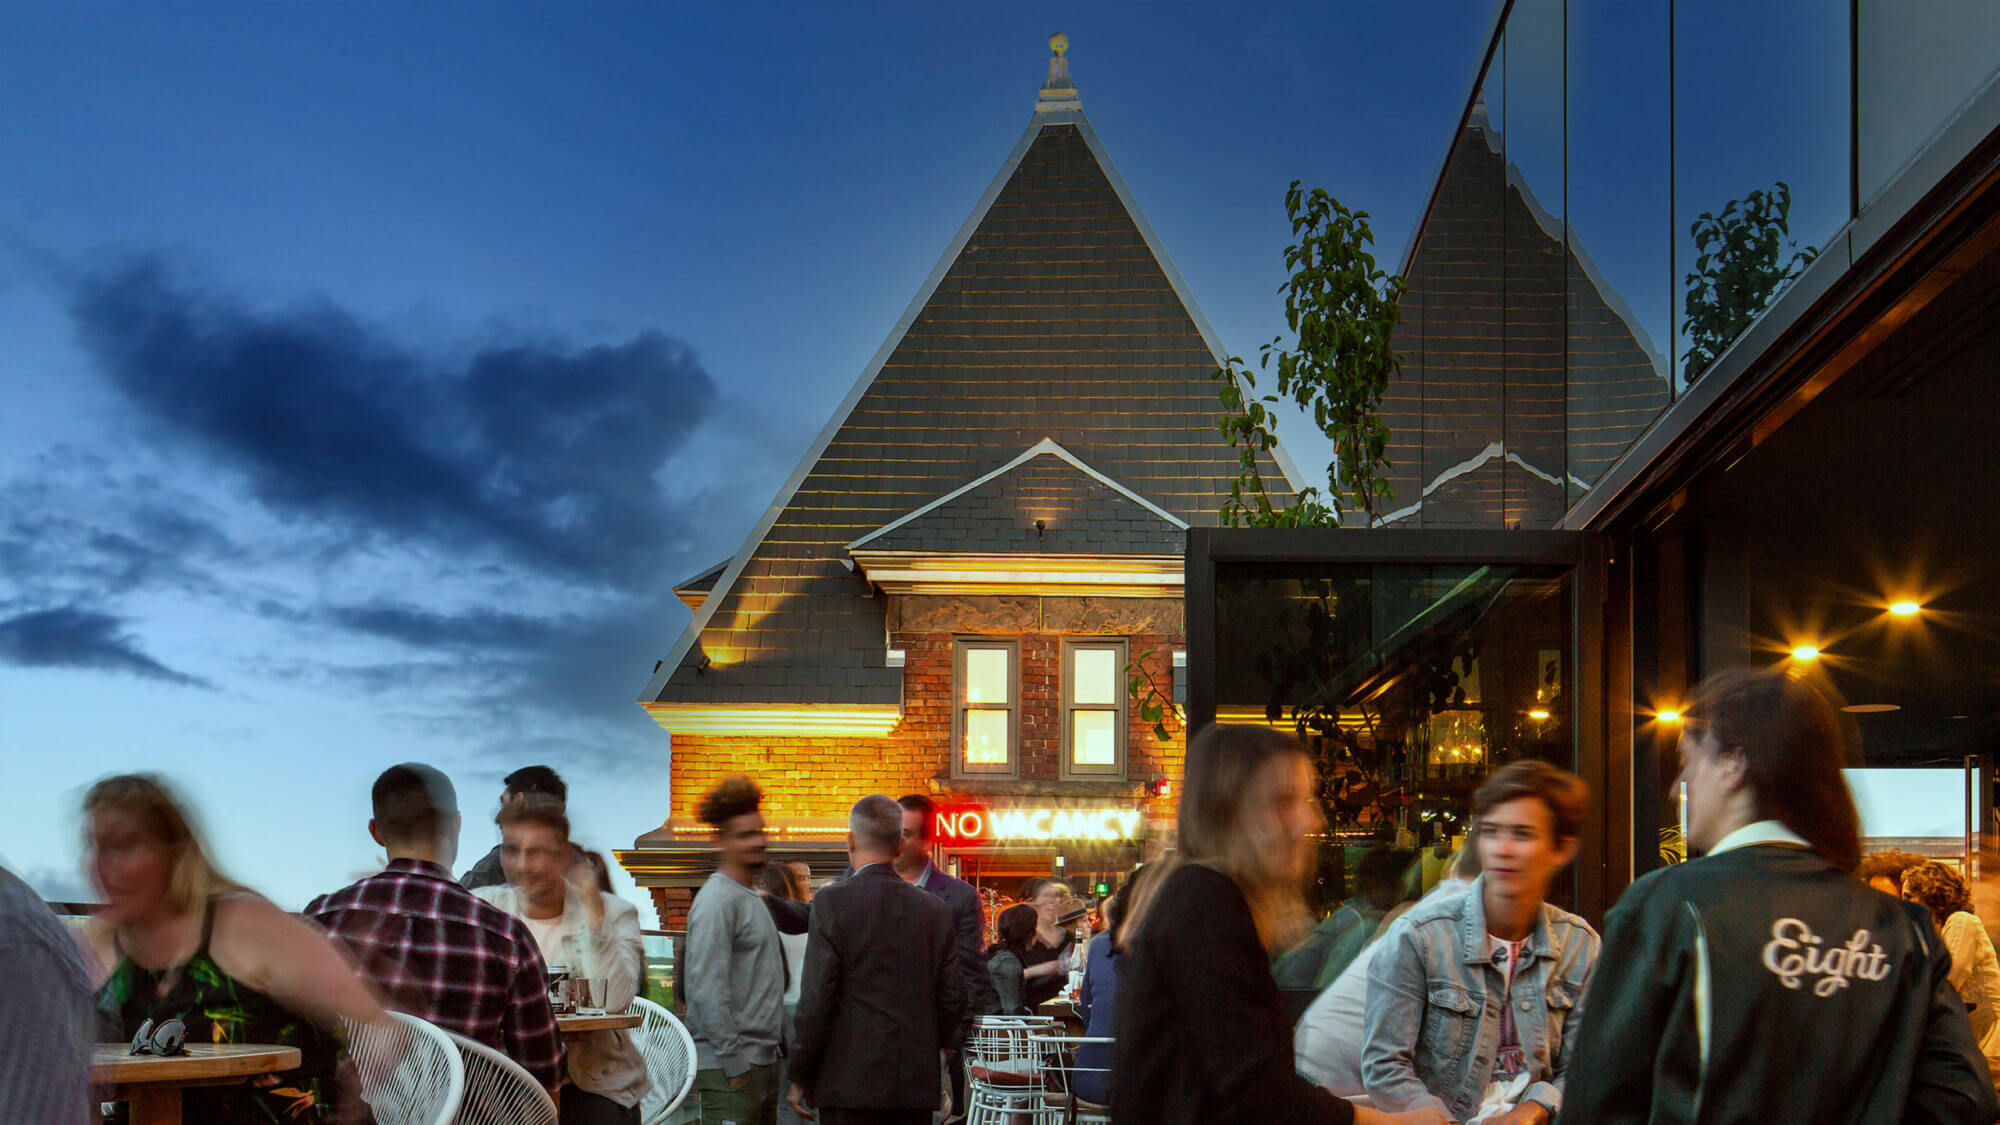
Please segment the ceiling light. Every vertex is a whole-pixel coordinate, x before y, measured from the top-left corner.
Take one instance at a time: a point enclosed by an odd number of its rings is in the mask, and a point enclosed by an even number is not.
[[[1540,721],[1546,720],[1550,718],[1550,711],[1537,709],[1528,712],[1528,717],[1533,720]]]
[[[1656,719],[1660,722],[1670,724],[1675,724],[1680,722],[1682,718],[1681,713],[1676,710],[1668,709],[1657,712]]]
[[[1790,654],[1793,659],[1801,661],[1810,661],[1819,657],[1821,651],[1816,647],[1809,645],[1802,645],[1793,649]]]
[[[1896,602],[1889,606],[1889,611],[1893,616],[1906,617],[1914,616],[1921,612],[1922,606],[1918,602],[1905,600]]]
[[[1889,704],[1855,704],[1842,707],[1843,712],[1855,714],[1873,714],[1893,712],[1901,709],[1901,705]]]

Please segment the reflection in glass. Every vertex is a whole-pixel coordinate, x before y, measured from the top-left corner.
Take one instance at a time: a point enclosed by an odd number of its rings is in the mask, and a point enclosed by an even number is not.
[[[1116,729],[1117,713],[1113,711],[1078,711],[1072,713],[1071,744],[1074,764],[1078,766],[1115,766],[1117,760],[1116,747]]]
[[[1010,702],[1011,686],[1010,651],[998,648],[974,648],[965,650],[965,699],[967,703],[1005,705]]]
[[[1005,766],[1009,761],[1009,713],[1004,710],[969,709],[964,715],[965,747],[965,761],[968,766]]]
[[[1072,650],[1072,702],[1081,705],[1115,705],[1117,701],[1117,652],[1108,648],[1077,648]]]
[[[1573,505],[1672,399],[1665,349],[1670,345],[1673,311],[1669,69],[1670,15],[1668,0],[1570,0],[1567,10],[1568,436],[1568,500]]]
[[[1398,842],[1403,846],[1449,844],[1464,833],[1471,793],[1495,765],[1534,756],[1568,766],[1575,760],[1570,716],[1571,584],[1565,568],[1331,564],[1304,568],[1241,564],[1217,569],[1217,716],[1220,721],[1267,723],[1299,734],[1314,754],[1322,779],[1331,841],[1351,845]]]
[[[1681,387],[1699,378],[1777,295],[1816,246],[1844,223],[1850,214],[1850,6],[1815,0],[1677,0],[1674,9],[1674,99],[1675,272],[1682,287],[1677,347]]]
[[[1979,87],[1993,77],[2000,50],[2000,5],[1988,0],[1861,0],[1856,4],[1858,185],[1861,202],[1872,199]]]
[[[1502,488],[1502,526],[1546,527],[1566,511],[1565,367],[1566,264],[1564,242],[1564,29],[1562,0],[1515,0],[1506,30],[1504,117],[1501,121],[1506,167],[1506,191],[1502,216],[1504,236],[1504,372]]]

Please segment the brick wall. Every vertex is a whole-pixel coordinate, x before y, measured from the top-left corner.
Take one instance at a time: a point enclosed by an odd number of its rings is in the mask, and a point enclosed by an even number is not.
[[[892,644],[905,652],[903,719],[886,738],[860,738],[829,735],[769,736],[675,735],[673,741],[671,776],[674,816],[691,819],[704,793],[729,774],[748,773],[765,791],[764,815],[773,819],[844,817],[854,801],[870,793],[929,792],[934,781],[950,778],[953,634],[949,632],[893,633]],[[1020,633],[1021,779],[1048,782],[1047,794],[1060,796],[1061,701],[1060,634]],[[1135,783],[1161,774],[1172,780],[1177,795],[1186,751],[1183,732],[1173,725],[1171,742],[1161,743],[1132,707],[1127,730],[1128,777]],[[1171,652],[1183,645],[1182,637],[1162,634],[1127,637],[1130,657],[1150,653],[1143,662],[1164,691],[1172,683]],[[1149,820],[1172,820],[1176,799],[1139,798]]]

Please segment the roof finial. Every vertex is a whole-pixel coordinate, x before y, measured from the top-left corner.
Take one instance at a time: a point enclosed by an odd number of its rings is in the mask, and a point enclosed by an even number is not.
[[[1058,32],[1050,37],[1049,44],[1052,54],[1049,63],[1048,75],[1039,93],[1035,117],[1037,121],[1063,120],[1074,121],[1080,113],[1081,106],[1077,91],[1070,76],[1066,57],[1069,41],[1065,34]]]

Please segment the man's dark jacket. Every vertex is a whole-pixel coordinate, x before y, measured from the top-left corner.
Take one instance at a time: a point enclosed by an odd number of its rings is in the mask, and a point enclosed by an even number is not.
[[[936,1109],[940,1101],[940,1050],[955,1047],[966,1012],[965,986],[956,966],[951,916],[941,899],[905,882],[888,863],[872,864],[819,891],[813,900],[789,1076],[807,1090],[813,1105],[858,1109]]]
[[[2000,1108],[1961,1000],[1947,982],[1950,957],[1924,909],[1869,888],[1803,847],[1758,843],[1655,872],[1634,883],[1607,916],[1601,956],[1583,1006],[1583,1034],[1569,1066],[1561,1121],[1599,1125],[1627,1123],[1867,1123],[1994,1122]]]
[[[973,886],[938,869],[933,864],[921,888],[937,896],[948,908],[953,923],[957,968],[965,984],[969,1015],[995,1014],[998,1009],[997,992],[986,966],[982,938],[983,933],[982,914],[978,893]]]
[[[460,883],[466,890],[473,890],[481,887],[507,884],[507,879],[501,857],[502,847],[498,844],[460,877]]]

